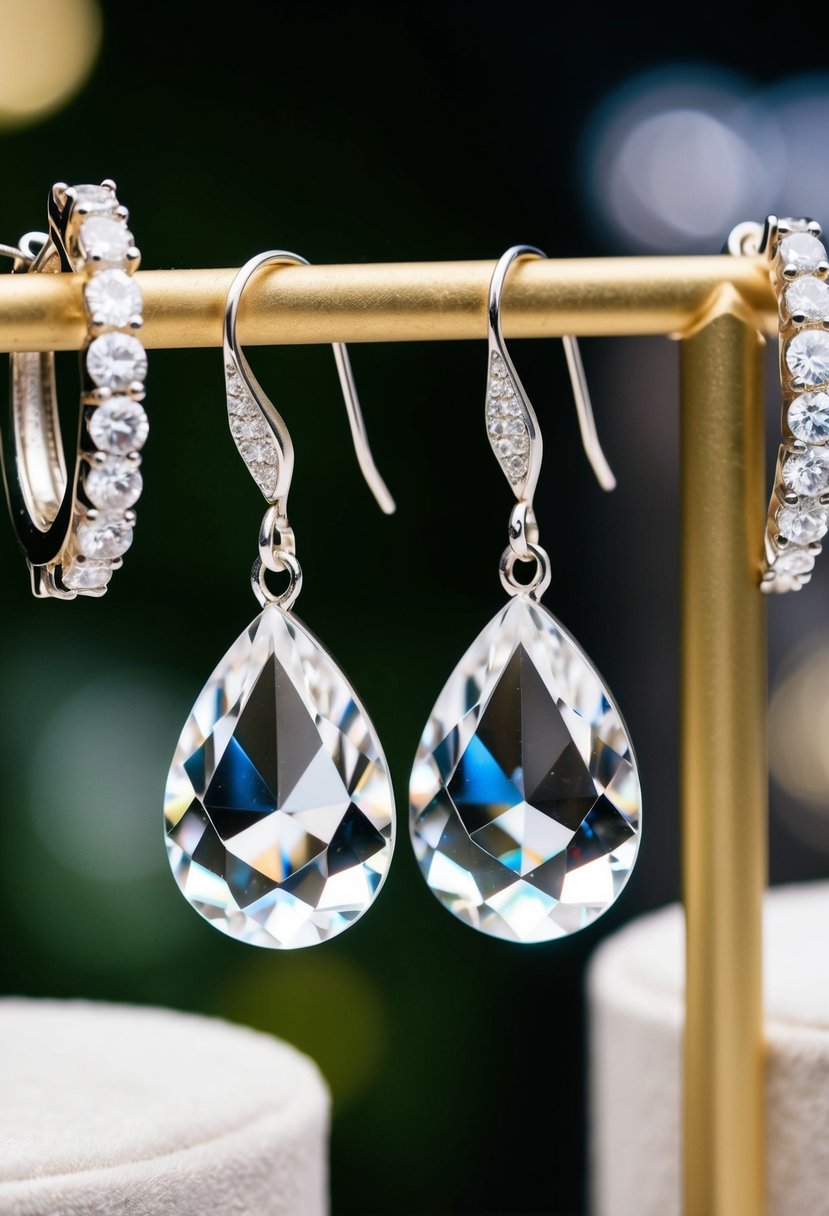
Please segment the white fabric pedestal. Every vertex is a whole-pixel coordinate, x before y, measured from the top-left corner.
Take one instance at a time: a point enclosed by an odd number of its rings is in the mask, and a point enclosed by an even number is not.
[[[681,910],[676,905],[633,922],[598,949],[590,972],[592,1193],[594,1216],[680,1216],[680,1085],[684,935]],[[767,1079],[767,1164],[768,1216],[829,1216],[829,884],[823,883],[776,888],[767,895],[765,919],[766,1030],[769,1048]]]
[[[328,1092],[313,1062],[274,1038],[218,1021],[164,1010],[88,1003],[7,999],[0,1002],[0,1214],[6,1216],[322,1216],[327,1210]]]

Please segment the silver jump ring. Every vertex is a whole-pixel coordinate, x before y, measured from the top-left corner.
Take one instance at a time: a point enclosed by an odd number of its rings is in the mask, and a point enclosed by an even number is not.
[[[503,586],[509,596],[524,595],[536,601],[541,599],[548,588],[551,580],[551,569],[549,555],[541,546],[533,543],[527,543],[528,557],[520,556],[509,546],[503,551],[499,565],[499,575]],[[514,569],[517,562],[527,563],[534,560],[536,568],[529,582],[522,583],[515,577]]]
[[[510,546],[518,559],[526,561],[531,560],[532,556],[530,546],[539,544],[539,529],[532,506],[524,500],[520,500],[513,508],[510,517],[508,532]]]
[[[286,569],[282,554],[289,553],[295,556],[296,552],[295,534],[281,510],[280,504],[275,504],[266,511],[260,528],[258,544],[259,558],[263,566],[272,572],[277,573]]]
[[[269,604],[274,604],[286,610],[290,609],[299,595],[302,587],[303,577],[302,570],[296,555],[288,551],[282,551],[278,558],[280,565],[274,569],[278,571],[287,571],[289,578],[288,586],[282,593],[274,594],[267,585],[266,576],[268,568],[258,556],[253,565],[251,577],[253,591],[262,608]]]
[[[107,180],[101,185],[53,186],[49,201],[49,234],[26,233],[14,255],[14,273],[75,273],[82,281],[86,333],[81,351],[80,437],[69,469],[60,435],[53,352],[20,352],[11,355],[11,414],[3,452],[8,500],[14,526],[26,556],[35,596],[71,599],[78,595],[101,596],[132,540],[135,513],[132,509],[141,492],[140,453],[150,429],[142,403],[147,366],[145,351],[135,334],[142,324],[142,295],[132,276],[141,259],[127,226],[128,210],[119,204],[114,183]]]

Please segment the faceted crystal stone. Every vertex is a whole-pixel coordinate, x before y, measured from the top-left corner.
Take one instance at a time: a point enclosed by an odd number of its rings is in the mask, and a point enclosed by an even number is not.
[[[779,250],[781,263],[785,266],[792,266],[799,272],[805,272],[814,271],[822,261],[826,261],[826,251],[823,245],[817,238],[806,232],[796,232],[781,241]]]
[[[142,315],[142,294],[137,282],[122,270],[108,269],[94,274],[85,286],[85,299],[87,309],[90,315],[98,324],[119,327],[129,324],[132,318]]]
[[[80,225],[80,241],[85,256],[89,259],[106,265],[121,266],[125,262],[127,253],[132,245],[132,238],[123,220],[109,218],[103,215],[93,215]]]
[[[776,522],[780,533],[796,544],[801,545],[816,541],[826,534],[828,528],[827,517],[828,509],[813,498],[802,498],[795,506],[783,505],[776,512]]]
[[[625,725],[600,677],[576,643],[545,608],[519,595],[491,621],[459,663],[437,701],[422,738],[412,770],[410,831],[418,863],[433,893],[457,918],[490,935],[520,942],[546,941],[586,927],[613,903],[628,878],[638,850],[641,795],[636,766]]]
[[[141,449],[145,444],[149,431],[148,419],[145,411],[139,403],[127,397],[114,396],[96,408],[89,417],[88,428],[92,440],[100,450],[116,454],[124,454]]]
[[[787,455],[782,467],[782,474],[785,485],[798,494],[812,498],[825,493],[829,487],[829,449],[822,447],[816,447],[801,453],[791,453]]]
[[[111,559],[121,556],[130,547],[133,537],[133,526],[120,515],[101,512],[93,519],[84,519],[79,525],[77,531],[78,545],[85,556],[92,559]]]
[[[72,187],[76,200],[76,204],[85,210],[94,211],[113,211],[118,203],[113,190],[107,186],[91,184],[81,184]]]
[[[796,437],[808,443],[821,444],[829,440],[829,393],[822,391],[804,393],[796,397],[789,405],[787,417],[789,428]]]
[[[84,488],[87,496],[94,506],[114,510],[123,510],[132,506],[140,496],[142,489],[142,476],[136,462],[120,456],[109,456],[102,465],[94,465],[87,471],[84,481]]]
[[[826,383],[829,378],[829,333],[819,330],[805,330],[796,334],[788,343],[785,354],[786,362],[793,377],[802,381],[807,385],[818,385]]]
[[[807,321],[820,321],[829,316],[829,284],[811,275],[797,279],[786,289],[784,297],[786,310],[789,316],[802,315]]]
[[[800,575],[810,572],[814,566],[814,556],[803,550],[787,550],[776,558],[774,564],[775,573],[790,575]]]
[[[111,567],[88,562],[74,562],[62,570],[61,577],[65,586],[72,590],[88,590],[104,587],[108,584],[113,572]]]
[[[394,846],[394,802],[386,764],[376,732],[343,673],[301,622],[275,605],[268,605],[229,649],[198,698],[180,737],[168,778],[165,805],[168,857],[181,891],[197,911],[221,931],[248,943],[275,949],[314,945],[340,933],[364,913],[382,886]]]
[[[141,343],[132,336],[114,332],[101,335],[93,340],[88,349],[86,360],[88,373],[96,386],[109,388],[115,391],[124,391],[134,382],[143,382],[147,372],[147,358]]]

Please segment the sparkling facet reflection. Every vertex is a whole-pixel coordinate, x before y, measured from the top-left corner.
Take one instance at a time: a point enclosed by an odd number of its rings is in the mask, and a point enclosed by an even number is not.
[[[178,885],[197,911],[222,931],[249,943],[274,948],[291,948],[318,943],[342,931],[365,911],[382,885],[391,856],[394,832],[393,796],[379,739],[352,688],[324,649],[295,617],[270,604],[232,646],[199,696],[182,733],[169,774],[165,802],[168,854]]]
[[[440,696],[422,738],[412,773],[410,826],[416,856],[429,886],[444,905],[463,921],[491,935],[523,942],[545,941],[581,929],[598,917],[618,896],[634,863],[639,844],[640,788],[630,741],[618,710],[589,660],[554,618],[541,606],[517,596],[493,619],[460,662]]]

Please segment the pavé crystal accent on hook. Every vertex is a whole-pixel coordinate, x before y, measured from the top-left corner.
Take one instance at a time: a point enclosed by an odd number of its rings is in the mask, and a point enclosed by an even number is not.
[[[231,432],[238,449],[257,485],[268,500],[273,498],[276,491],[278,475],[279,449],[274,436],[255,401],[232,363],[226,366],[226,384],[229,421]]]
[[[529,465],[529,433],[519,398],[504,361],[498,352],[493,351],[490,359],[486,409],[487,421],[487,431],[494,454],[511,484],[515,487],[526,477]]]
[[[254,945],[280,949],[314,945],[338,934],[366,912],[382,885],[393,850],[394,804],[386,763],[374,728],[348,681],[324,648],[296,618],[270,603],[230,648],[198,697],[180,738],[167,781],[165,815],[169,861],[182,893],[203,917],[228,935]]]
[[[412,774],[410,831],[419,865],[433,893],[460,920],[493,936],[521,942],[543,942],[585,928],[612,904],[626,882],[638,852],[641,797],[637,769],[626,727],[602,680],[578,645],[544,607],[518,595],[491,621],[459,663],[435,705],[418,749]]]

